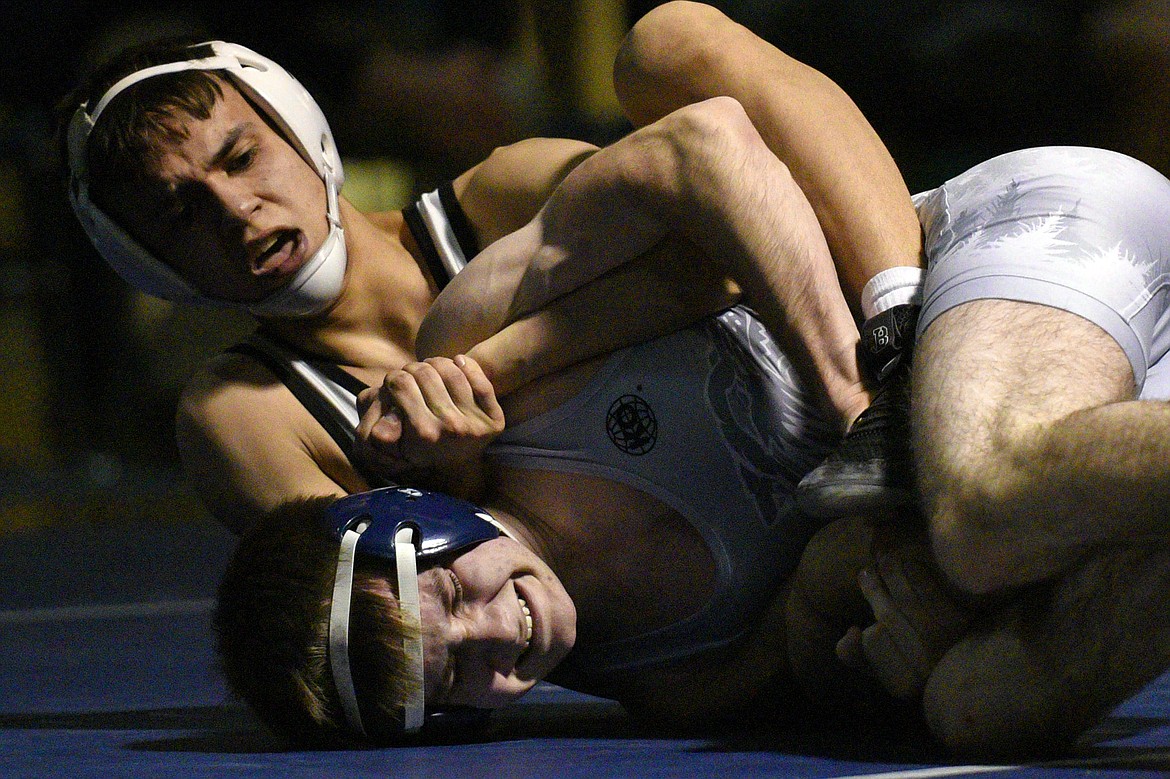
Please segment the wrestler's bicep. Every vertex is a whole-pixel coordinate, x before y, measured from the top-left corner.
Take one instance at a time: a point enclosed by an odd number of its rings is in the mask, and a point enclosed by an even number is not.
[[[526,140],[496,149],[486,160],[453,181],[455,192],[482,248],[528,223],[536,214],[556,187],[573,168],[596,151],[596,147],[582,142],[565,139],[538,138]]]
[[[339,448],[285,387],[259,367],[247,367],[242,375],[237,357],[199,374],[185,390],[176,417],[177,443],[187,478],[210,511],[233,531],[240,532],[259,516],[291,501],[315,496],[337,496],[366,488]]]

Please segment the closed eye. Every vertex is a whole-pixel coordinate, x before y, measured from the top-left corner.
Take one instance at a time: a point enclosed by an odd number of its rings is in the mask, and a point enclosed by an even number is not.
[[[452,610],[463,601],[463,586],[458,576],[453,571],[448,570],[449,575],[451,580],[453,589]]]
[[[443,698],[449,701],[460,679],[458,659],[453,652],[448,658],[448,664],[446,676],[443,689]]]

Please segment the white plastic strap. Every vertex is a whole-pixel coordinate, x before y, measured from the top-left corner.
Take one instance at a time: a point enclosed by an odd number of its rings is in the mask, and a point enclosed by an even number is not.
[[[365,520],[354,527],[346,530],[341,540],[330,614],[329,639],[329,652],[332,673],[347,721],[352,729],[365,735],[354,687],[348,652],[348,641],[351,595],[357,544],[361,534],[369,525],[369,520]]]
[[[201,59],[172,62],[146,68],[135,72],[121,79],[107,90],[90,115],[91,122],[95,123],[100,115],[114,98],[123,91],[134,84],[153,77],[170,73],[193,70],[212,70],[238,68],[240,63],[237,58],[229,56],[213,56]]]
[[[403,618],[406,623],[403,639],[403,647],[407,670],[416,683],[405,704],[404,719],[404,730],[409,733],[419,730],[423,726],[425,707],[425,695],[422,633],[421,628],[421,616],[415,550],[412,540],[413,533],[408,527],[398,531],[395,537],[395,545],[400,607]]]

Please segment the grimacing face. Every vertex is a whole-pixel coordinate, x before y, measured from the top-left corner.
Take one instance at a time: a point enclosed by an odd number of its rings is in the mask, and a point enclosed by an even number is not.
[[[420,599],[424,644],[425,696],[429,706],[468,706],[494,709],[521,697],[563,660],[576,640],[576,609],[559,579],[539,557],[514,540],[503,536],[476,546],[419,574]]]
[[[108,211],[133,236],[204,295],[219,300],[250,303],[262,300],[287,283],[323,244],[328,235],[325,185],[314,169],[256,111],[234,87],[227,83],[207,120],[184,119],[185,139],[164,144],[161,161],[150,169],[145,187],[115,186]]]

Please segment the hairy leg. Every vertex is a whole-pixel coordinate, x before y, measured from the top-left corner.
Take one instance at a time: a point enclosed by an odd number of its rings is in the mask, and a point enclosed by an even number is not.
[[[848,299],[856,307],[864,284],[878,272],[894,266],[919,266],[922,256],[920,228],[903,179],[883,143],[850,98],[830,78],[788,56],[712,7],[686,1],[662,4],[640,20],[625,41],[615,64],[615,86],[626,113],[636,125],[648,124],[684,105],[724,94],[739,101],[773,153],[786,164],[808,198],[824,232]]]
[[[998,300],[973,301],[945,313],[930,326],[921,341],[914,368],[914,446],[923,505],[930,521],[932,544],[942,566],[955,583],[973,592],[988,592],[1047,579],[1070,567],[1086,554],[1125,540],[1162,537],[1169,530],[1165,510],[1170,498],[1170,403],[1135,400],[1131,366],[1116,343],[1095,325],[1068,312],[1039,305]]]
[[[955,751],[978,754],[981,759],[1015,757],[1065,749],[1077,737],[1170,666],[1170,539],[1162,537],[1151,543],[1131,544],[1098,551],[1086,558],[1054,584],[1034,586],[997,613],[988,625],[968,635],[948,652],[932,673],[924,694],[925,712],[933,733]]]

